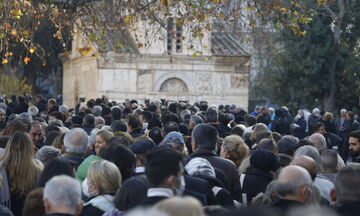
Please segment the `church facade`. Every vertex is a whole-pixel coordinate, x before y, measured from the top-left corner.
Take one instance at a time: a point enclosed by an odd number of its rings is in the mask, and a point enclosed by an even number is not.
[[[107,45],[103,47],[88,41],[84,36],[78,35],[74,38],[71,52],[61,56],[63,63],[63,93],[64,103],[73,106],[81,96],[87,99],[100,97],[105,94],[112,100],[119,102],[129,99],[135,99],[141,102],[146,99],[163,99],[181,101],[187,101],[193,103],[199,101],[208,101],[210,105],[229,104],[235,104],[247,110],[249,97],[249,81],[250,55],[243,50],[238,42],[231,33],[221,32],[208,32],[203,38],[195,40],[188,36],[185,30],[174,27],[177,36],[166,40],[156,40],[146,46],[139,45],[139,41],[150,40],[143,34],[137,32],[137,40],[128,40],[133,37],[132,32],[126,35],[122,32],[113,31],[106,36]],[[125,39],[126,46],[120,47],[112,46],[119,38]],[[84,48],[88,49],[86,53],[82,52]]]

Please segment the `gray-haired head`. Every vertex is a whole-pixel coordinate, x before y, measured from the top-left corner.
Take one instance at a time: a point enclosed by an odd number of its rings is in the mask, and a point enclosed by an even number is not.
[[[321,161],[323,168],[324,171],[327,172],[333,173],[337,172],[338,164],[338,157],[337,153],[333,150],[326,150],[321,153]]]
[[[89,145],[95,145],[96,141],[96,137],[97,133],[101,130],[97,128],[94,128],[91,132],[89,138]]]
[[[185,122],[186,119],[184,118],[188,115],[191,115],[191,111],[189,110],[183,110],[182,112],[181,110],[180,117],[182,122]]]
[[[355,164],[357,165],[349,165],[340,170],[336,177],[335,184],[336,198],[336,202],[359,202],[360,200],[360,164]]]
[[[4,103],[0,103],[0,109],[2,109],[6,111],[7,111],[7,105]]]
[[[198,115],[193,115],[190,117],[190,121],[191,121],[196,125],[203,123],[203,119]]]
[[[208,109],[205,114],[206,118],[206,122],[215,123],[213,122],[218,122],[218,112],[216,108],[212,108],[212,107]]]
[[[305,216],[303,215],[310,216],[325,216],[323,215],[330,216],[339,216],[336,213],[328,208],[326,208],[318,206],[305,206],[303,207],[294,209],[288,212],[288,216]]]
[[[105,121],[104,118],[103,118],[100,116],[96,117],[95,118],[95,128],[97,128],[101,129],[102,126],[105,125]]]
[[[205,149],[213,151],[215,150],[217,141],[218,133],[215,127],[209,124],[199,124],[193,129],[192,136],[192,141],[195,145],[195,149]]]
[[[278,152],[279,153],[287,154],[288,155],[292,156],[294,153],[295,146],[299,143],[299,139],[297,137],[289,135],[285,135],[277,142]]]
[[[31,115],[27,112],[24,112],[20,114],[19,113],[18,118],[31,122],[32,122],[33,119]]]
[[[88,143],[88,136],[86,132],[81,128],[74,128],[66,132],[64,139],[64,146],[67,153],[77,154],[81,155],[85,154],[87,149]]]
[[[79,213],[79,208],[82,204],[81,195],[81,187],[79,181],[71,177],[63,175],[59,175],[61,176],[56,176],[50,179],[45,185],[43,197],[44,199],[45,205],[50,205],[54,211],[62,209],[63,211],[65,210],[67,214],[75,215]]]
[[[28,112],[32,117],[36,117],[38,115],[39,111],[37,107],[35,106],[31,106],[28,108]]]
[[[58,110],[60,111],[58,112],[67,113],[68,113],[68,109],[69,110],[67,105],[60,105]]]
[[[299,195],[297,194],[299,190],[299,189],[305,186],[309,186],[313,183],[312,182],[310,175],[304,168],[298,166],[292,165],[290,165],[285,167],[281,170],[277,180],[277,184],[276,185],[278,194],[281,196],[292,195]]]
[[[318,150],[320,152],[324,151],[326,148],[326,140],[324,136],[322,134],[318,133],[315,133],[311,135],[308,139]]]
[[[96,117],[101,116],[102,112],[102,107],[97,105],[93,107],[94,113],[94,114]]]
[[[317,172],[319,173],[322,169],[321,159],[319,151],[315,147],[311,146],[303,146],[301,147],[295,151],[294,156],[294,158],[305,155],[311,158],[316,162],[317,168]]]
[[[44,166],[52,160],[60,156],[61,152],[60,150],[52,146],[43,146],[43,147],[39,149],[35,155],[36,159],[40,160],[44,165]]]

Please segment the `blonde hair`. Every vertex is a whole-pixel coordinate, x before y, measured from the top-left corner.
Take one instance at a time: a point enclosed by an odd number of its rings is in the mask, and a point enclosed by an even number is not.
[[[27,133],[19,131],[10,137],[5,149],[5,154],[1,157],[0,162],[0,167],[6,169],[10,184],[10,191],[17,194],[22,195],[26,194],[32,190],[36,185],[39,176],[40,176],[43,166],[40,162],[35,159],[34,154],[33,143],[31,139]]]
[[[14,135],[17,131],[29,132],[31,127],[30,123],[18,118],[16,118],[8,124],[5,128],[2,133],[2,135],[6,136],[10,136]]]
[[[261,131],[269,130],[267,126],[265,124],[261,123],[257,123],[254,127],[254,129],[250,137],[250,140],[254,142],[256,141],[256,137],[258,133],[263,132]]]
[[[101,161],[96,161],[92,162],[89,168],[87,177],[88,181],[89,181],[97,186],[99,190],[99,194],[111,194],[111,193],[115,194],[120,186],[121,186],[122,179],[121,174],[118,168],[114,163],[104,160],[99,160]]]
[[[324,117],[323,116],[324,121],[331,121],[333,118],[333,114],[329,112],[325,112]]]
[[[171,197],[173,198],[166,199],[162,201],[155,205],[155,208],[164,212],[172,216],[184,216],[182,215],[191,216],[205,216],[202,206],[200,202],[194,198],[190,197]]]
[[[236,165],[238,167],[239,167],[241,163],[249,154],[249,149],[247,145],[245,143],[242,138],[236,135],[232,135],[225,137],[225,138],[222,145],[223,145],[223,148],[227,151],[229,155],[228,159],[232,160]]]
[[[96,135],[97,136],[101,137],[107,144],[108,142],[114,135],[113,133],[107,130],[101,130],[97,132]]]

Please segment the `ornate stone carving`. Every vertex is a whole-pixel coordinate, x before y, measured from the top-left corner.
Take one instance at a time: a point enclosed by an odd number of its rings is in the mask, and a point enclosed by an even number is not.
[[[175,78],[172,78],[167,80],[163,83],[162,84],[160,88],[160,92],[189,92],[188,88],[185,82],[179,79]]]
[[[211,81],[211,74],[209,73],[199,73],[197,76],[197,91],[200,92],[206,92],[208,93],[213,91],[213,87]]]
[[[247,87],[248,83],[247,85],[247,80],[241,76],[237,75],[232,75],[231,78],[231,87],[234,88],[243,88]]]

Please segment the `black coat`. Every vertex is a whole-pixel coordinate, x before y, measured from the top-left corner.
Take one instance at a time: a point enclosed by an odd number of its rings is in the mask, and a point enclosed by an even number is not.
[[[332,206],[332,209],[336,211],[340,216],[358,216],[360,213],[360,202],[341,202],[343,203],[338,203]]]
[[[200,178],[194,177],[188,175],[184,175],[185,183],[185,189],[188,190],[192,191],[205,195],[207,204],[209,205],[213,205],[217,202],[216,201],[214,194],[213,194],[211,185],[205,180]]]
[[[302,138],[306,137],[306,121],[304,117],[302,117],[295,122],[299,127],[296,127],[294,130],[294,136],[300,139],[304,139]]]
[[[154,205],[163,200],[168,198],[169,197],[155,196],[153,197],[148,197],[139,205],[142,206],[149,207]]]
[[[240,197],[241,191],[240,186],[239,175],[235,164],[231,161],[227,159],[217,156],[213,151],[205,149],[200,149],[190,155],[189,160],[189,161],[194,158],[199,157],[203,158],[209,161],[212,166],[223,171],[230,185],[230,191],[233,197],[233,199],[238,200]]]
[[[272,209],[273,208],[283,213],[284,214],[290,210],[290,209],[294,208],[303,207],[304,205],[304,204],[297,201],[283,199],[279,199],[272,205]]]
[[[242,188],[242,193],[245,193],[247,196],[247,203],[251,204],[251,201],[257,194],[261,192],[265,192],[266,190],[267,185],[273,180],[273,175],[269,172],[265,171],[255,168],[251,168],[246,171],[246,172]]]

